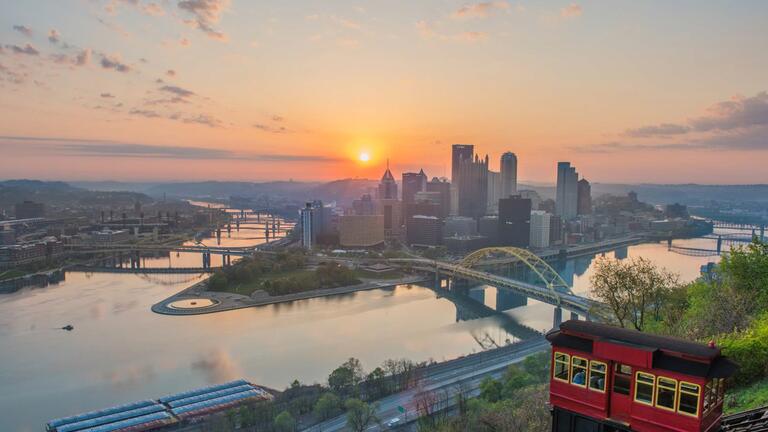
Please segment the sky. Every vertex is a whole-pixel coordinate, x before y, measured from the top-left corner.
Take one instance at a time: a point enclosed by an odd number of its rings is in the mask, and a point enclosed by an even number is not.
[[[354,177],[379,178],[388,160],[395,174],[423,168],[430,177],[450,175],[450,144],[473,143],[479,155],[489,154],[494,171],[503,151],[517,153],[521,181],[553,183],[558,161],[569,161],[591,182],[740,184],[768,183],[768,1],[644,1],[626,0],[532,1],[372,0],[263,1],[241,0],[0,0],[0,177],[75,180],[162,181],[211,180],[328,180]]]

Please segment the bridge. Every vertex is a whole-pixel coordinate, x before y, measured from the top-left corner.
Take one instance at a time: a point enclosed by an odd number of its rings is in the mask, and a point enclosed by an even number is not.
[[[142,267],[138,268],[134,267],[102,267],[79,265],[77,266],[67,267],[67,271],[73,272],[96,273],[125,273],[158,274],[189,274],[210,273],[216,270],[215,268],[207,267]]]
[[[473,280],[499,288],[509,289],[530,298],[556,306],[558,310],[562,308],[569,310],[574,313],[588,317],[592,308],[596,304],[591,300],[574,294],[568,285],[551,266],[539,257],[528,250],[512,247],[492,247],[475,251],[458,263],[450,263],[441,261],[418,258],[403,258],[389,260],[395,262],[409,263],[420,269],[434,272],[438,281],[441,273],[449,276]],[[541,286],[476,269],[472,267],[483,263],[484,259],[497,255],[511,255],[530,269],[545,286]]]

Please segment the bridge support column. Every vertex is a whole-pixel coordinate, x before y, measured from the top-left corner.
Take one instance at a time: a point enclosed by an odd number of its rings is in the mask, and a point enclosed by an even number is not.
[[[717,244],[717,248],[716,248],[718,256],[719,254],[720,256],[722,249],[722,236],[720,235],[718,235]]]
[[[553,328],[558,328],[562,322],[562,308],[558,306],[554,308],[553,324]]]
[[[572,311],[570,315],[570,319],[573,320],[577,320],[579,319],[579,315],[576,313]]]

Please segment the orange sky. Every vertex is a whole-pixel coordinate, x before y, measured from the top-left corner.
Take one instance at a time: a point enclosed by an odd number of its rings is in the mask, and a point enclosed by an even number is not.
[[[379,177],[388,157],[395,172],[424,168],[429,176],[448,174],[451,143],[472,143],[481,154],[490,154],[494,170],[503,151],[517,152],[522,181],[554,182],[556,161],[569,159],[588,180],[600,182],[768,183],[768,82],[768,59],[763,52],[768,43],[768,4],[759,1],[730,4],[648,1],[582,2],[432,1],[395,3],[342,1],[313,2],[179,1],[83,1],[66,4],[41,1],[16,2],[5,7],[0,26],[0,177],[86,180],[328,180],[342,177]],[[357,160],[362,151],[372,155],[368,164]]]

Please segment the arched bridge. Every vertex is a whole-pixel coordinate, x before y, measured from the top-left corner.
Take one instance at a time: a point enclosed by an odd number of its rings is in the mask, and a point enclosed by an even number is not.
[[[539,257],[527,250],[513,247],[496,247],[478,250],[472,253],[458,263],[451,263],[435,260],[415,258],[411,259],[393,259],[389,261],[409,263],[419,268],[439,273],[443,272],[449,275],[477,281],[500,288],[506,288],[524,295],[530,298],[563,308],[582,315],[588,316],[593,303],[590,299],[574,294],[568,285],[559,275],[556,271]],[[537,285],[472,268],[488,256],[506,254],[515,256],[521,262],[531,269],[542,282],[544,286]]]

